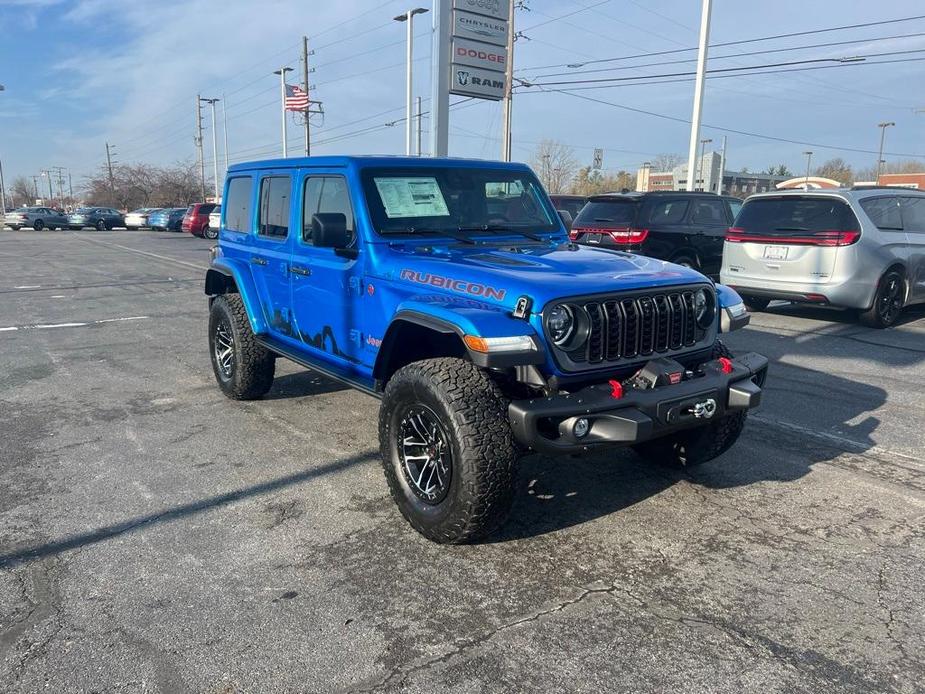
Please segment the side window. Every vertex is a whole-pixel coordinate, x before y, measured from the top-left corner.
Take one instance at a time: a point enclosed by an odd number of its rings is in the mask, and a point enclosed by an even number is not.
[[[920,233],[925,234],[925,197],[903,197],[901,201],[902,216],[905,229],[907,232]]]
[[[719,225],[728,224],[723,204],[720,200],[705,199],[707,200],[695,200],[691,221],[695,224]]]
[[[248,234],[252,228],[252,177],[236,177],[229,180],[227,198],[224,202],[225,208],[225,229]]]
[[[899,199],[896,197],[881,197],[879,198],[869,198],[860,201],[861,207],[878,229],[901,231],[903,230],[903,224],[899,204]]]
[[[732,216],[733,220],[737,216],[743,205],[742,201],[734,200],[730,200],[729,203]]]
[[[289,205],[291,183],[289,176],[274,176],[265,178],[261,181],[258,235],[281,239],[288,237]]]
[[[302,238],[307,243],[312,243],[312,228],[311,224],[312,216],[317,213],[340,213],[345,216],[347,229],[350,238],[349,245],[353,245],[355,238],[355,222],[347,184],[345,179],[340,176],[311,176],[306,179],[303,200],[302,231]]]
[[[649,224],[677,224],[682,222],[689,206],[688,200],[665,200],[656,202],[653,206],[649,216]]]

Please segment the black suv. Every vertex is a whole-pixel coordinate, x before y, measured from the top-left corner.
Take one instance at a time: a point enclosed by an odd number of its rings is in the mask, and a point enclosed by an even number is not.
[[[659,191],[661,192],[605,194],[591,197],[576,218],[570,231],[570,238],[580,244],[617,249],[669,261],[696,269],[712,277],[718,276],[721,266],[725,234],[743,203],[738,199],[705,192]]]

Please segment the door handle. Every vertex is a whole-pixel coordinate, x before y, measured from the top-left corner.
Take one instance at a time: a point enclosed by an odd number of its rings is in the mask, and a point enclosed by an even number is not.
[[[294,274],[302,276],[307,277],[311,275],[311,269],[297,266],[290,266],[290,272]]]
[[[269,263],[267,260],[261,257],[257,256],[251,256],[251,262],[256,265],[265,266]]]

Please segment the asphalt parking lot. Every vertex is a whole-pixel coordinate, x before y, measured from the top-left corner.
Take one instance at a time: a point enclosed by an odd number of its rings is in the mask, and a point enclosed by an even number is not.
[[[512,517],[497,537],[481,545],[443,548],[421,538],[402,520],[388,495],[377,458],[376,401],[285,362],[267,399],[244,404],[226,401],[214,383],[206,348],[203,272],[211,242],[172,232],[0,232],[0,691],[197,692],[275,691],[547,692],[912,692],[925,690],[925,310],[909,311],[900,327],[880,332],[861,327],[839,312],[783,306],[755,316],[750,327],[727,340],[734,351],[759,350],[773,359],[765,401],[732,451],[692,473],[648,466],[629,451],[580,459],[524,458]]]

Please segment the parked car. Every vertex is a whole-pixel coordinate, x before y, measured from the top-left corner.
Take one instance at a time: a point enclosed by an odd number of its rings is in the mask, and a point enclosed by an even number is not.
[[[493,532],[504,520],[512,504],[518,457],[530,448],[553,456],[633,445],[639,454],[660,464],[699,465],[730,449],[744,428],[748,409],[758,406],[769,360],[755,352],[733,358],[717,335],[744,326],[750,319],[740,297],[693,270],[658,260],[573,245],[536,175],[525,164],[415,157],[310,157],[233,165],[226,176],[222,230],[204,281],[209,300],[208,345],[217,386],[232,400],[263,397],[272,387],[278,357],[285,357],[380,399],[379,444],[386,481],[402,515],[425,537],[440,543],[469,542]],[[747,465],[745,455],[728,461]]]
[[[124,220],[126,228],[131,230],[144,228],[149,226],[148,221],[150,216],[160,210],[160,208],[140,208],[140,209],[130,212],[125,216]]]
[[[68,220],[64,213],[53,208],[41,206],[20,207],[5,215],[5,222],[11,229],[16,230],[26,227],[30,227],[37,231],[44,229],[62,229],[68,226]]]
[[[589,199],[585,196],[560,194],[558,195],[549,195],[557,211],[560,210],[568,212],[573,221]]]
[[[661,191],[643,193],[629,192],[592,196],[575,219],[569,237],[577,243],[626,251],[664,260],[695,269],[715,278],[720,273],[725,233],[734,220],[732,204],[738,199],[722,197],[708,192]]]
[[[209,215],[209,223],[208,228],[210,233],[214,232],[215,236],[205,236],[208,238],[216,238],[221,225],[221,205],[216,205],[215,207]]]
[[[768,193],[750,196],[726,236],[722,279],[739,290],[751,310],[763,310],[775,299],[856,309],[863,324],[883,329],[896,323],[904,306],[925,302],[925,193],[903,188],[862,188]]]
[[[164,208],[151,214],[149,218],[149,225],[153,230],[158,231],[170,230],[171,231],[182,231],[182,224],[187,208]]]
[[[70,229],[75,230],[81,229],[87,227],[93,227],[101,231],[125,226],[124,218],[122,214],[115,210],[110,208],[96,207],[89,207],[85,208],[80,208],[67,217],[67,223]]]
[[[197,203],[189,206],[183,219],[182,226],[182,230],[197,236],[213,239],[217,238],[218,234],[218,228],[211,228],[209,222],[209,215],[216,206],[215,204],[207,203]]]

